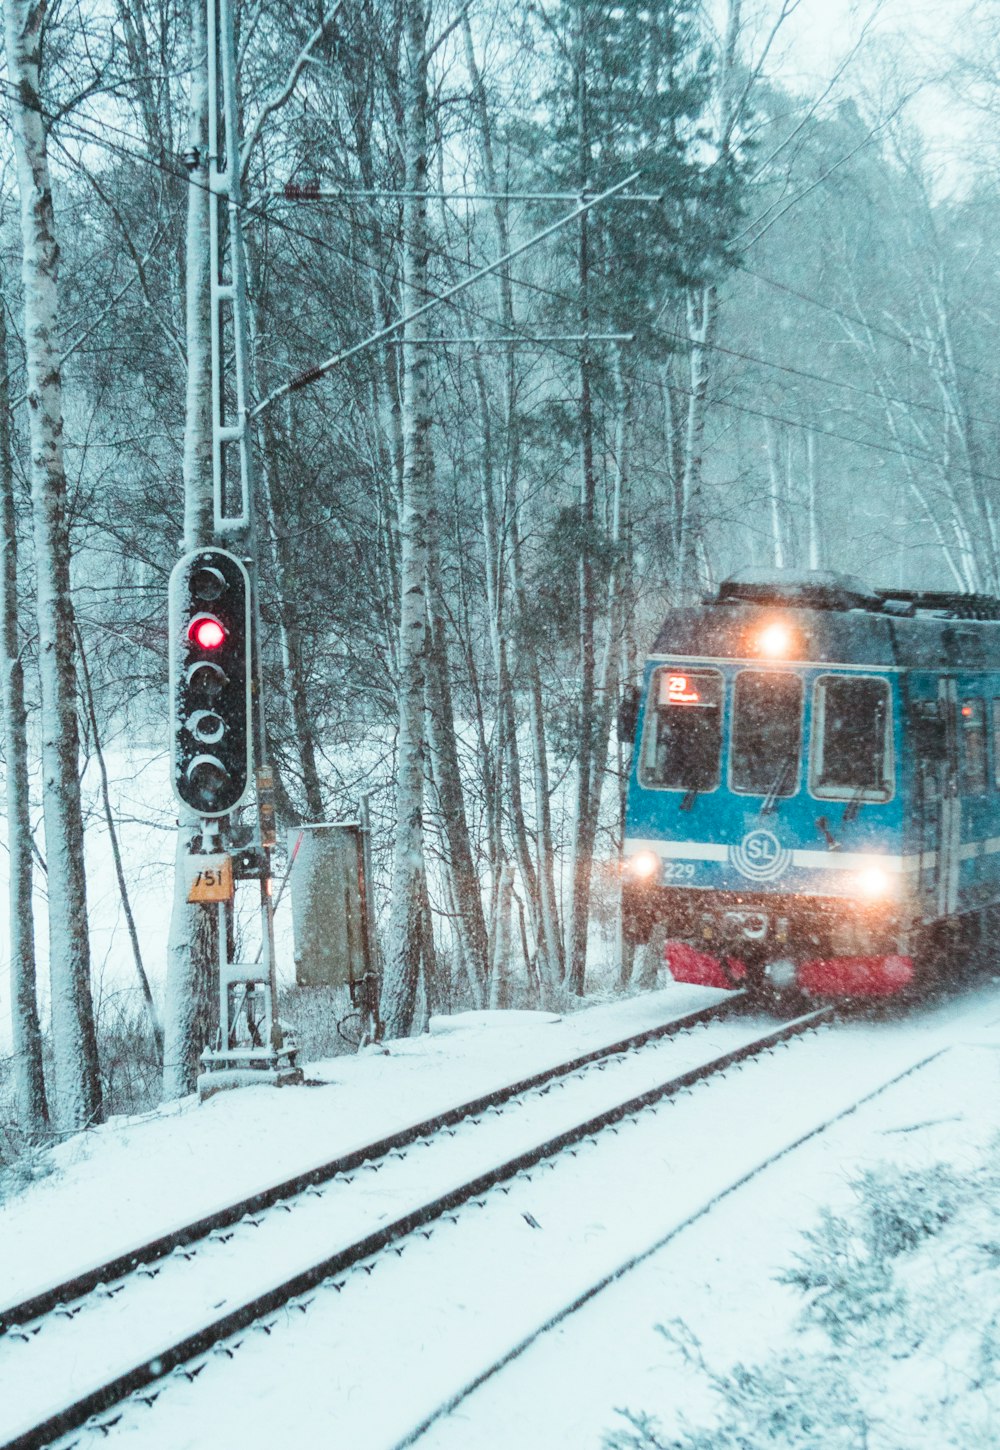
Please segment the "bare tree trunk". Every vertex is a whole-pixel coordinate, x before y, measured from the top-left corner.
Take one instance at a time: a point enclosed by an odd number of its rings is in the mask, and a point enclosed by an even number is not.
[[[705,423],[710,377],[710,356],[714,338],[717,309],[717,294],[714,285],[688,291],[687,306],[688,335],[690,340],[688,401],[678,534],[679,539],[676,584],[678,597],[682,599],[696,596],[701,582],[699,556],[703,527],[702,479]]]
[[[452,1009],[451,994],[451,980],[438,957],[435,943],[432,912],[425,875],[422,882],[421,930],[421,968],[425,1016],[421,1024],[422,1030],[426,1030],[430,1016],[435,1015],[449,1015]]]
[[[817,487],[816,436],[811,429],[807,434],[808,537],[809,561],[809,569],[816,570],[822,569],[822,554],[819,525]]]
[[[501,874],[497,903],[497,926],[494,939],[489,1005],[492,1010],[510,1007],[510,975],[511,915],[513,879],[513,865],[505,861]]]
[[[558,924],[553,913],[554,891],[544,728],[541,715],[541,687],[535,653],[529,636],[522,641],[520,669],[528,678],[532,730],[536,797],[543,781],[545,786],[536,802],[536,853],[534,859],[525,816],[514,692],[508,653],[505,572],[501,563],[501,534],[508,534],[508,563],[511,573],[511,594],[520,610],[526,608],[519,581],[516,505],[510,495],[504,499],[504,524],[498,518],[493,489],[493,468],[485,456],[481,470],[481,515],[487,562],[487,596],[496,679],[498,758],[495,794],[496,830],[499,838],[504,763],[507,771],[508,807],[515,855],[529,904],[532,926],[542,957],[543,995],[550,1006],[559,988],[561,973]],[[481,366],[477,363],[476,374],[483,439],[490,438],[488,388]],[[503,868],[499,844],[496,859],[501,862],[494,895],[496,905]],[[512,473],[515,465],[511,458],[509,466]]]
[[[549,1009],[557,1004],[562,976],[563,956],[559,925],[558,901],[555,885],[553,840],[547,752],[540,672],[534,648],[526,648],[524,661],[527,678],[527,701],[532,748],[537,847],[537,868],[540,926],[537,942],[538,947],[541,1005]],[[519,617],[527,619],[528,607],[520,563],[520,541],[517,522],[513,520],[510,532],[509,565]]]
[[[212,541],[214,526],[211,480],[211,397],[208,172],[207,159],[207,43],[202,0],[189,0],[191,73],[189,104],[189,148],[199,156],[188,187],[185,274],[187,380],[183,458],[184,518],[184,548],[189,551]],[[199,1069],[199,1057],[211,1030],[216,931],[213,911],[187,901],[185,859],[200,828],[196,816],[181,811],[175,861],[174,895],[168,943],[167,987],[165,1004],[163,1096],[169,1100],[194,1090]]]
[[[300,596],[296,580],[298,551],[290,536],[273,484],[281,475],[281,435],[271,410],[262,419],[259,480],[265,527],[275,585],[277,619],[281,635],[284,692],[288,700],[295,747],[300,764],[305,819],[316,823],[323,819],[323,792],[318,766],[313,712],[309,704],[302,632],[295,602]],[[251,341],[251,385],[256,396],[266,396],[270,386],[259,343],[262,327],[263,261],[258,248],[251,237],[247,247],[248,272],[253,284],[249,310]]]
[[[528,611],[520,561],[520,530],[518,511],[519,441],[513,347],[508,347],[505,357],[505,416],[508,457],[501,520],[491,495],[482,497],[484,536],[489,542],[493,531],[506,537],[506,560],[499,546],[492,566],[495,570],[495,596],[491,610],[491,627],[497,672],[498,714],[503,711],[516,856],[528,899],[539,957],[540,994],[544,1006],[554,1006],[561,990],[563,955],[555,885],[546,739],[542,706],[542,688],[537,656],[527,631],[522,642],[518,670],[526,682],[532,753],[535,806],[535,863],[531,861],[521,795],[521,767],[511,673],[506,644],[507,618],[505,604],[508,596],[518,617],[526,620]],[[470,22],[463,18],[466,58],[480,130],[481,148],[486,187],[496,197],[493,212],[498,256],[510,251],[508,218],[494,159],[493,136],[485,90],[475,57]],[[501,324],[507,333],[517,332],[509,267],[502,267],[497,275]],[[488,435],[488,400],[481,369],[477,373],[484,437]],[[504,588],[504,571],[509,577],[509,597]]]
[[[122,908],[124,914],[137,975],[146,1005],[158,1063],[162,1071],[163,1061],[163,1034],[141,952],[135,920],[131,905],[111,802],[109,780],[100,734],[94,692],[81,632],[77,628],[77,638],[85,697],[86,714],[90,725],[91,740],[100,773],[102,801]]]
[[[400,630],[397,695],[399,716],[397,743],[396,820],[393,887],[387,959],[382,992],[382,1014],[388,1038],[407,1035],[412,1029],[421,955],[421,925],[425,870],[423,832],[424,758],[424,687],[426,644],[427,521],[431,459],[425,316],[406,325],[403,335],[403,470],[400,527]],[[401,312],[405,317],[426,299],[428,251],[426,203],[427,161],[427,80],[426,17],[422,0],[406,0],[404,23],[404,139],[407,196],[403,211],[403,274]]]
[[[782,510],[781,503],[781,483],[777,443],[771,421],[765,418],[764,422],[769,484],[768,493],[770,514],[772,562],[776,568],[783,569],[786,564]]]
[[[0,571],[0,667],[6,770],[10,968],[10,992],[15,1089],[19,1126],[32,1138],[40,1137],[49,1124],[44,1081],[42,1043],[38,1006],[32,890],[33,878],[26,711],[23,674],[17,625],[18,593],[17,543],[5,303],[0,296],[0,522],[3,556]]]
[[[703,479],[704,433],[711,377],[711,361],[718,319],[719,301],[717,286],[710,280],[703,285],[686,291],[687,334],[690,341],[688,399],[680,506],[676,587],[679,600],[695,598],[702,586],[710,581],[704,528]],[[742,27],[742,0],[727,0],[725,30],[716,83],[718,119],[717,164],[724,169],[732,159],[735,134],[746,112],[749,97],[774,38],[793,7],[785,0],[756,66],[737,70],[737,54]]]
[[[592,775],[595,732],[595,622],[594,575],[592,551],[595,520],[596,482],[594,460],[594,430],[590,355],[585,341],[580,357],[580,537],[578,622],[580,683],[578,717],[578,766],[574,825],[572,891],[566,931],[566,978],[571,990],[580,996],[584,992],[588,936],[593,834],[592,829],[594,782]],[[588,60],[585,0],[578,0],[576,71],[577,99],[577,162],[581,193],[587,188],[591,158],[588,109]],[[589,330],[589,295],[590,275],[589,218],[586,213],[580,217],[578,252],[579,329],[585,337]]]
[[[513,712],[513,703],[503,685],[508,676],[503,614],[505,599],[500,558],[502,545],[495,492],[495,473],[489,395],[481,360],[477,356],[473,361],[479,412],[482,445],[479,472],[479,501],[485,565],[485,589],[488,624],[495,679],[495,728],[493,750],[489,748],[486,736],[484,713],[480,709],[478,721],[485,814],[487,821],[491,877],[488,958],[491,962],[496,923],[496,909],[501,875],[506,856],[502,829],[503,813],[504,772],[509,757],[513,774],[517,777],[512,789],[520,805],[520,767],[515,739],[513,753],[508,750],[508,715]]]
[[[58,320],[58,248],[54,234],[54,215],[39,83],[46,5],[4,0],[10,109],[21,203],[22,267],[25,298],[25,341],[31,445],[31,480],[35,546],[42,719],[43,802],[48,872],[50,965],[55,1078],[54,1113],[59,1128],[77,1129],[102,1118],[102,1099],[91,989],[82,810],[80,792],[73,607],[70,594],[70,548],[66,509],[66,478],[62,448],[63,417]]]
[[[402,433],[400,417],[400,373],[403,349],[380,348],[370,373],[373,468],[379,503],[378,529],[382,606],[387,661],[394,671],[398,669],[399,571],[399,516],[402,486]],[[338,47],[337,61],[343,77],[361,183],[365,189],[376,191],[380,181],[373,140],[370,96],[373,85],[371,67],[379,63],[363,51],[355,52],[349,45]],[[383,230],[377,209],[366,208],[365,224],[362,229],[373,332],[395,320],[392,289],[383,282],[384,258],[392,245]],[[397,105],[398,76],[394,68],[402,17],[399,7],[392,10],[385,47],[385,68],[391,94],[390,105]],[[401,186],[404,177],[392,177]]]
[[[622,627],[622,677],[624,681],[633,682],[642,675],[632,622],[632,611],[635,594],[633,571],[633,534],[630,510],[626,509],[622,524],[623,538],[626,542],[622,552],[622,576],[620,594],[623,618]],[[618,817],[620,841],[624,844],[628,785],[632,762],[633,743],[617,741],[618,791]],[[634,942],[625,934],[621,898],[619,894],[617,917],[620,958],[619,963],[619,988],[624,991],[631,985],[635,952]]]
[[[683,546],[683,531],[685,524],[685,486],[683,408],[680,403],[679,391],[675,386],[672,361],[668,360],[659,369],[659,387],[663,402],[662,436],[664,457],[669,460],[670,502],[670,535],[673,547],[672,572],[675,586],[680,581]]]
[[[487,940],[479,879],[473,862],[455,732],[443,612],[439,609],[436,548],[429,536],[428,545],[429,572],[428,585],[430,611],[426,653],[427,721],[443,832],[448,846],[446,869],[449,875],[463,965],[476,1009],[485,1006],[487,971]]]
[[[599,667],[596,671],[590,770],[591,787],[587,813],[581,826],[577,823],[577,836],[588,861],[592,862],[598,829],[613,711],[618,692],[623,620],[621,603],[623,522],[627,482],[630,415],[630,399],[623,374],[620,353],[614,359],[616,394],[616,453],[611,504],[610,535],[615,557],[607,581],[604,612],[605,639]]]
[[[314,722],[315,714],[309,704],[303,638],[295,603],[300,594],[296,580],[297,558],[295,546],[288,540],[288,530],[275,503],[273,479],[281,474],[275,429],[266,415],[262,430],[259,476],[276,589],[276,610],[282,638],[282,657],[295,746],[300,764],[305,819],[314,822],[322,821],[324,810],[322,784],[318,767]],[[251,306],[251,316],[256,319],[257,307]]]

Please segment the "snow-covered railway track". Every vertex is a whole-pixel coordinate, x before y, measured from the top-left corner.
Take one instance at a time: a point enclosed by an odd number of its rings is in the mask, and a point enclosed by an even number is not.
[[[672,1025],[670,1036],[643,1034],[618,1046],[615,1055],[590,1053],[569,1071],[539,1075],[505,1097],[513,1112],[484,1100],[473,1117],[435,1126],[428,1136],[410,1135],[406,1146],[340,1172],[321,1189],[308,1186],[226,1233],[218,1233],[190,1264],[172,1257],[91,1294],[86,1300],[10,1331],[0,1345],[0,1434],[4,1447],[43,1445],[116,1406],[130,1393],[153,1402],[162,1390],[156,1382],[174,1368],[195,1378],[201,1369],[190,1362],[329,1279],[339,1292],[345,1275],[358,1266],[370,1272],[372,1257],[392,1247],[400,1255],[410,1239],[445,1215],[512,1180],[651,1105],[823,1023],[833,1014],[828,1008],[776,1027],[746,1020],[719,1022],[700,1012],[702,1030],[693,1033],[690,1017]],[[552,1094],[556,1082],[566,1091]]]
[[[722,1000],[562,1061],[339,1155],[298,1174],[226,1204],[197,1219],[179,1225],[7,1306],[0,1305],[0,1340],[9,1331],[24,1333],[50,1311],[71,1316],[80,1300],[97,1289],[103,1293],[118,1280],[135,1271],[145,1272],[160,1260],[172,1254],[187,1251],[251,1217],[346,1174],[379,1161],[441,1131],[445,1131],[536,1090],[583,1072],[650,1044],[731,1017],[744,1007],[745,995],[740,991]]]
[[[671,1260],[651,1259],[646,1273],[658,1278],[660,1302],[643,1323],[668,1322],[688,1308],[672,1277],[687,1229],[729,1194],[739,1206],[742,1186],[906,1075],[920,1071],[1000,1005],[1000,992],[971,1008],[946,1002],[911,1023],[853,1020],[746,1059],[693,1091],[676,1093],[497,1186],[388,1250],[355,1265],[188,1362],[183,1371],[96,1418],[102,1438],[73,1435],[58,1446],[137,1443],[145,1450],[199,1450],[208,1440],[257,1446],[291,1438],[384,1450],[420,1449],[519,1444],[539,1418],[532,1407],[546,1401],[545,1429],[530,1442],[548,1447],[591,1440],[559,1432],[560,1407],[588,1394],[589,1375],[620,1347],[607,1342],[601,1290],[681,1235]],[[710,1252],[703,1265],[691,1264],[687,1275],[718,1299],[718,1314],[738,1316],[752,1331],[754,1304],[733,1300]],[[825,1198],[823,1177],[813,1174],[802,1204],[807,1223]],[[759,1195],[748,1200],[748,1243],[767,1233]],[[826,1170],[839,1187],[850,1165],[835,1151]],[[739,1221],[731,1212],[724,1228],[730,1243]]]

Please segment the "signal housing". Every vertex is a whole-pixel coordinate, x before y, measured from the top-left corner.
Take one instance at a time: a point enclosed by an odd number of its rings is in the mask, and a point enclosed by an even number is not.
[[[212,547],[196,550],[182,557],[172,571],[169,588],[171,771],[173,791],[179,800],[203,818],[226,815],[243,802],[252,780],[251,617],[250,579],[242,562],[227,550]]]

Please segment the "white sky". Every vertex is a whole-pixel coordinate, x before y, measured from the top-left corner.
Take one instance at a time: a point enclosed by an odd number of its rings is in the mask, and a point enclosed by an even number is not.
[[[1000,6],[993,0],[801,0],[782,28],[767,70],[787,85],[814,95],[828,83],[842,59],[861,41],[861,48],[838,85],[838,95],[885,97],[916,91],[906,110],[907,118],[922,130],[943,191],[960,184],[964,158],[990,125],[971,105],[964,105],[959,88],[944,79],[962,52],[980,53],[983,30],[1000,31]],[[778,8],[779,0],[752,0],[745,4],[745,17],[760,16],[758,34],[763,37]],[[874,107],[861,103],[862,113],[869,116]],[[713,8],[721,9],[725,0],[712,0]]]

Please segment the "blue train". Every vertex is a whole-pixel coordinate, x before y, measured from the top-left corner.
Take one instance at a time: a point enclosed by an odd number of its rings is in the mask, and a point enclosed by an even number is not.
[[[625,816],[623,922],[629,939],[642,943],[656,930],[674,978],[712,986],[801,991],[817,997],[883,997],[920,987],[947,972],[957,950],[992,929],[1000,901],[1000,601],[983,596],[870,589],[857,579],[824,571],[785,576],[746,571],[725,582],[703,606],[670,610],[646,664],[643,684],[624,700],[618,730],[634,742]]]

